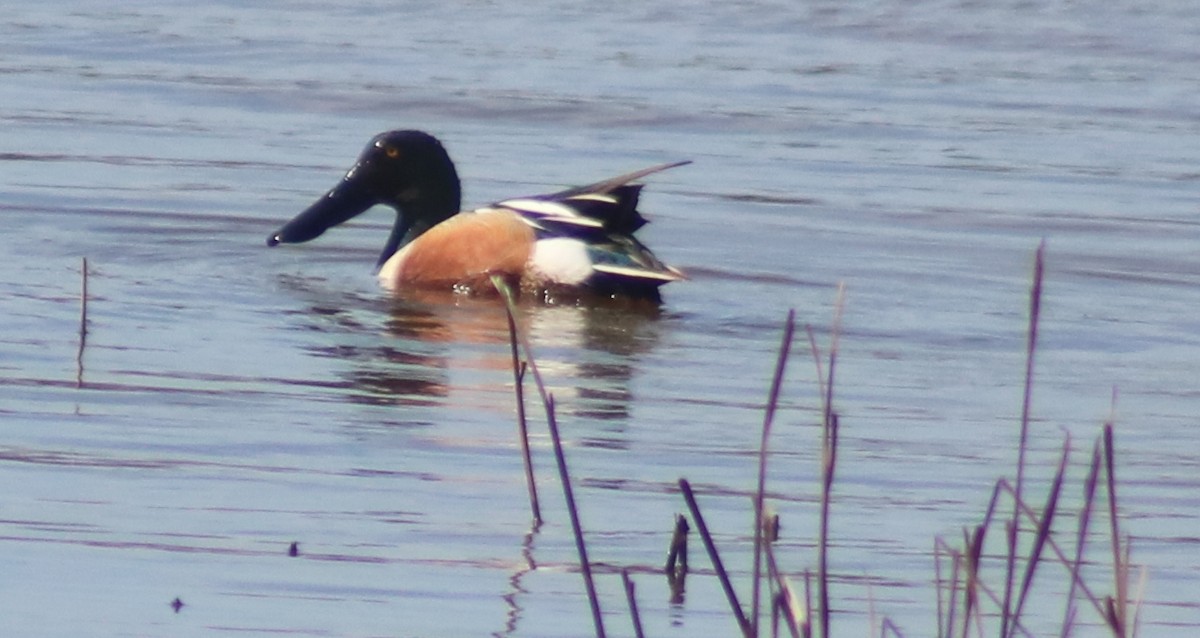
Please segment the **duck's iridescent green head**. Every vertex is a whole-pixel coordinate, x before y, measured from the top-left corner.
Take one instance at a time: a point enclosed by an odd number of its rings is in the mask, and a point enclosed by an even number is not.
[[[373,138],[341,181],[309,207],[268,237],[268,246],[309,241],[323,234],[325,230],[349,220],[377,204],[384,204],[397,210],[397,220],[379,262],[381,264],[402,246],[430,228],[459,212],[461,196],[460,184],[454,165],[440,142],[428,133],[412,130],[399,130],[379,134]]]

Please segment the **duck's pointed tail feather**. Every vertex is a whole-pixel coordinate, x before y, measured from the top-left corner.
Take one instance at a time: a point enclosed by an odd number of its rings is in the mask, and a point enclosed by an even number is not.
[[[559,192],[543,196],[547,198],[558,199],[573,197],[579,195],[593,193],[604,194],[609,193],[621,186],[655,173],[692,163],[692,159],[683,161],[671,162],[653,166],[584,186],[575,187]]]

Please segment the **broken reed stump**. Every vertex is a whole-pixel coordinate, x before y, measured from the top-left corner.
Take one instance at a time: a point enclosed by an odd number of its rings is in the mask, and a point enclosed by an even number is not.
[[[83,385],[83,358],[88,330],[88,262],[87,258],[83,256],[81,266],[81,297],[79,331],[79,342],[76,361],[77,367],[76,387],[80,389]]]
[[[664,568],[671,594],[671,603],[677,604],[682,602],[686,586],[686,578],[688,571],[688,535],[690,530],[689,525],[685,516],[677,514],[675,525],[668,551],[666,563]]]

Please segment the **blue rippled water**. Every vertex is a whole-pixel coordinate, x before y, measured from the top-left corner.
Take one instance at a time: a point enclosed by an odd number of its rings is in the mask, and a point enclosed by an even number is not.
[[[763,405],[787,309],[825,345],[839,283],[847,290],[836,394],[842,430],[831,556],[835,630],[859,634],[886,615],[909,635],[935,634],[934,538],[955,542],[981,519],[995,479],[1014,474],[1032,254],[1046,240],[1047,271],[1030,440],[1030,476],[1038,505],[1067,433],[1075,449],[1065,504],[1077,508],[1085,460],[1103,421],[1115,419],[1123,529],[1131,540],[1142,634],[1183,636],[1200,624],[1199,448],[1200,284],[1200,11],[1190,2],[709,2],[648,3],[603,9],[561,2],[411,4],[70,2],[13,7],[0,20],[0,430],[0,616],[11,635],[591,636],[593,632],[543,427],[536,419],[534,447],[548,523],[532,533],[516,439],[507,328],[495,302],[446,296],[392,299],[370,275],[391,215],[379,211],[307,245],[267,250],[262,239],[330,186],[375,132],[421,127],[441,137],[457,162],[471,205],[585,182],[660,162],[691,159],[696,163],[652,177],[644,193],[645,241],[692,278],[667,288],[662,309],[522,307],[520,317],[554,393],[611,634],[631,634],[616,567],[632,570],[648,635],[734,635],[738,629],[696,543],[686,597],[674,601],[659,570],[681,500],[674,481],[692,479],[739,587],[748,592],[752,493]],[[807,336],[799,338],[789,368],[772,445],[770,503],[783,519],[780,565],[798,582],[814,564],[820,404]],[[1033,634],[1057,633],[1064,607],[1063,574],[1048,569],[1028,616]],[[89,259],[88,341],[79,360],[80,259]],[[1101,596],[1112,590],[1099,530],[1087,576]],[[1096,613],[1083,606],[1076,635],[1107,635]],[[1062,543],[1073,548],[1072,524],[1063,520]]]

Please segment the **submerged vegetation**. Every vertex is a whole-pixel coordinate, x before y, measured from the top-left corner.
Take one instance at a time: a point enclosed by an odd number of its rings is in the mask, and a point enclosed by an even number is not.
[[[1036,252],[1030,293],[1024,390],[1018,436],[1015,478],[998,478],[981,521],[963,528],[960,541],[934,538],[934,569],[937,588],[936,635],[940,638],[983,636],[1011,637],[1040,635],[1027,624],[1028,604],[1040,584],[1063,593],[1064,611],[1053,633],[1066,637],[1083,624],[1105,627],[1107,635],[1124,638],[1137,635],[1143,572],[1135,589],[1129,539],[1121,532],[1115,469],[1115,446],[1112,419],[1104,423],[1087,460],[1080,507],[1072,515],[1060,504],[1073,445],[1067,434],[1059,460],[1040,507],[1030,492],[1026,458],[1044,272],[1044,243]],[[834,391],[844,291],[839,288],[827,349],[822,356],[813,327],[806,328],[820,387],[821,405],[821,467],[815,567],[794,575],[780,571],[774,549],[780,523],[765,498],[770,435],[795,334],[795,315],[790,311],[784,323],[778,357],[765,408],[758,459],[757,484],[752,502],[753,544],[749,606],[742,602],[704,519],[698,497],[685,477],[678,484],[691,518],[678,516],[664,569],[674,597],[680,596],[688,573],[687,539],[691,529],[696,529],[729,604],[736,627],[747,638],[766,634],[762,621],[769,620],[769,634],[829,638],[832,634],[829,537],[838,455],[839,420]],[[535,529],[542,521],[529,449],[523,390],[526,373],[531,373],[547,420],[597,637],[607,635],[558,430],[553,395],[547,391],[528,341],[515,325],[513,296],[498,278],[494,283],[507,301],[519,428]],[[1084,577],[1099,569],[1088,557],[1088,540],[1094,536],[1097,516],[1107,517],[1109,583],[1099,583]],[[636,637],[643,635],[633,582],[625,569],[620,571]],[[876,620],[872,614],[872,634],[903,636],[902,630],[886,616]]]

